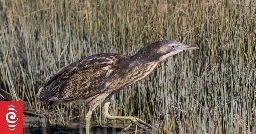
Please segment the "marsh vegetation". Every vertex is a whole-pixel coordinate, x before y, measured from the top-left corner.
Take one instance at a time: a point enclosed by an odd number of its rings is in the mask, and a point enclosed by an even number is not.
[[[79,0],[72,1],[64,0],[41,0],[31,1],[17,0],[13,1],[1,0],[0,6],[0,97],[15,100],[21,99],[28,102],[28,106],[36,110],[40,109],[36,94],[40,86],[51,76],[63,67],[77,60],[96,53],[111,52],[122,53],[132,55],[140,48],[149,43],[165,39],[177,40],[186,44],[199,46],[200,50],[181,53],[162,63],[152,75],[137,83],[124,89],[113,97],[110,113],[114,115],[134,115],[159,128],[159,133],[251,133],[256,133],[256,24],[256,0],[250,0],[241,1],[235,0],[224,1],[220,0],[196,0],[192,1],[180,0],[145,0],[141,1],[133,0],[126,1],[114,0],[89,0],[85,1]],[[81,114],[80,105],[72,103],[61,105],[52,110],[60,116],[59,120],[66,122]],[[101,114],[101,107],[98,107],[92,118],[99,124],[105,124]]]

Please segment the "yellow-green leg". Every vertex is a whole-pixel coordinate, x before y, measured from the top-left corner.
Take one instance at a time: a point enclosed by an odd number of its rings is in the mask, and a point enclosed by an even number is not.
[[[103,93],[99,94],[90,99],[88,100],[90,100],[88,104],[87,102],[86,105],[85,109],[88,109],[88,111],[85,118],[86,122],[86,134],[89,134],[90,133],[90,129],[91,121],[92,111],[94,111],[97,106],[102,103],[109,94],[110,93]]]
[[[85,118],[86,122],[86,134],[89,134],[90,133],[90,129],[91,119],[92,111],[88,111]]]
[[[110,103],[111,102],[106,102],[104,105],[104,109],[103,114],[104,114],[106,118],[111,119],[118,119],[131,120],[132,122],[133,123],[134,123],[140,127],[146,130],[150,131],[150,130],[146,128],[150,128],[157,129],[153,127],[149,124],[138,118],[131,116],[111,116],[108,112],[109,107]],[[128,127],[124,128],[125,132],[126,131],[133,125],[131,123]]]

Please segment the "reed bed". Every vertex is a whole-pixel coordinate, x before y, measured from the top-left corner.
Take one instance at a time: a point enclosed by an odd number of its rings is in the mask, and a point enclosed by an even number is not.
[[[93,54],[107,52],[117,52],[132,55],[140,48],[149,43],[164,39],[170,39],[180,41],[186,44],[199,46],[199,50],[178,54],[160,65],[155,72],[144,80],[126,88],[112,98],[111,115],[134,115],[161,129],[157,133],[256,133],[256,30],[256,0],[239,1],[235,0],[226,1],[222,0],[196,0],[192,1],[178,0],[145,0],[141,1],[133,0],[126,1],[114,0],[89,0],[85,1],[79,0],[74,1],[42,0],[31,1],[17,0],[12,1],[2,0],[0,6],[0,95],[13,100],[21,99],[29,102],[30,108],[39,109],[39,103],[35,95],[41,85],[51,76],[63,67],[77,60]],[[61,115],[65,122],[75,116],[74,111],[79,106],[73,103],[59,106]],[[94,119],[100,124],[104,124],[100,106],[94,114]]]

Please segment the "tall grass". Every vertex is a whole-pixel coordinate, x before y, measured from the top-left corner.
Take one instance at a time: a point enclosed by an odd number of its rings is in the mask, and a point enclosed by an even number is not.
[[[0,95],[5,91],[10,93],[9,99],[20,99],[28,101],[31,107],[38,109],[38,102],[35,95],[40,87],[47,79],[61,68],[81,58],[98,53],[107,52],[115,52],[133,55],[140,48],[147,44],[158,40],[167,39],[177,40],[187,44],[200,46],[200,50],[182,53],[161,64],[153,74],[138,83],[124,89],[113,97],[110,114],[119,115],[134,115],[145,120],[155,126],[161,127],[160,133],[256,133],[256,69],[256,26],[256,6],[254,0],[239,1],[233,0],[228,1],[218,0],[209,1],[205,0],[186,1],[182,0],[170,1],[165,0],[123,1],[90,0],[84,1],[52,0],[23,1],[19,0],[12,1],[2,0],[0,4],[1,15],[0,20]],[[72,118],[72,114],[66,112],[68,108],[64,107],[61,112],[64,117]],[[100,108],[96,112],[96,120],[101,121]],[[71,109],[76,107],[75,103],[70,105]]]

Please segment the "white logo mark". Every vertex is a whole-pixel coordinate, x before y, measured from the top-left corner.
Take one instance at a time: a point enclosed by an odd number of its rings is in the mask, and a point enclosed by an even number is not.
[[[17,111],[16,110],[14,105],[10,105],[8,109],[7,108],[6,119],[7,123],[6,123],[8,126],[10,130],[15,130],[16,125],[17,126],[16,122],[18,119],[16,116]]]

